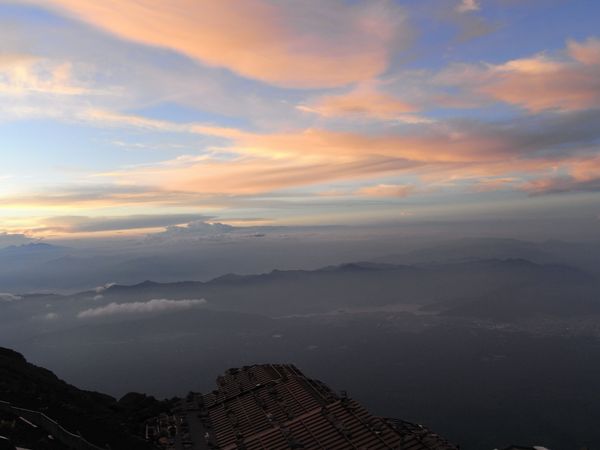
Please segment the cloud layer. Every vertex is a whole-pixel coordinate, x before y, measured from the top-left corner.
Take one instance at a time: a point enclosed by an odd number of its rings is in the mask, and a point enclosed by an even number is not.
[[[0,231],[0,249],[6,247],[14,245],[23,245],[33,242],[35,240],[26,235],[21,233],[9,233]]]
[[[600,101],[600,41],[594,37],[582,42],[570,41],[563,55],[550,56],[542,53],[529,58],[515,59],[502,64],[490,65],[482,68],[470,67],[463,68],[464,78],[457,80],[462,83],[471,82],[475,90],[500,101],[520,106],[532,112],[548,110],[581,110],[597,108]]]
[[[110,231],[165,227],[180,224],[184,224],[202,219],[209,219],[206,215],[194,214],[147,215],[143,214],[141,215],[109,216],[108,217],[64,216],[49,218],[45,220],[45,224],[48,228],[63,231],[78,233]]]
[[[0,302],[11,302],[20,300],[23,298],[20,296],[9,293],[0,293]]]
[[[189,299],[181,300],[159,299],[154,299],[146,302],[118,303],[111,303],[103,307],[87,309],[78,314],[78,318],[82,319],[95,318],[99,318],[124,315],[133,315],[158,313],[188,310],[205,304],[207,300],[201,299]]]

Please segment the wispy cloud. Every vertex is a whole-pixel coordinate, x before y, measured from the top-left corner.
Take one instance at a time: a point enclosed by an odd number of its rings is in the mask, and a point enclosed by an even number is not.
[[[53,61],[24,54],[0,54],[0,95],[7,95],[46,94],[63,96],[80,95],[91,92],[85,87],[77,83],[72,74],[73,68],[70,62]]]
[[[380,92],[377,87],[371,84],[364,84],[346,93],[333,95],[327,95],[317,98],[306,104],[299,105],[298,109],[307,112],[315,113],[327,117],[347,116],[366,117],[374,117],[379,119],[396,120],[401,120],[404,115],[415,112],[416,106],[391,95]]]
[[[192,309],[205,304],[207,300],[201,299],[189,299],[181,300],[159,299],[154,299],[146,302],[118,303],[111,303],[103,307],[87,309],[78,314],[78,318],[83,319],[108,317],[113,316],[146,314],[179,311]]]
[[[567,163],[562,174],[552,174],[545,176],[535,178],[522,184],[520,188],[534,195],[556,193],[579,192],[600,192],[600,157],[596,156],[595,157],[583,158]]]
[[[460,3],[456,6],[456,10],[459,12],[464,13],[468,12],[477,11],[481,9],[480,1],[478,0],[460,0]]]
[[[180,226],[175,225],[166,227],[164,231],[149,235],[148,238],[155,240],[167,239],[170,240],[184,238],[182,239],[193,238],[210,238],[221,237],[236,231],[236,227],[220,223],[208,223],[204,221],[196,221]]]
[[[0,293],[0,302],[11,302],[15,301],[22,300],[22,297],[20,296],[9,293]]]
[[[357,192],[360,195],[368,197],[406,197],[413,193],[415,188],[411,185],[391,184],[379,184],[372,186],[367,186],[359,189]]]
[[[47,228],[71,232],[95,232],[153,228],[160,228],[179,224],[183,224],[209,218],[208,216],[199,214],[181,214],[147,215],[143,214],[141,215],[107,216],[92,217],[80,216],[68,216],[47,218],[44,222]]]
[[[600,40],[593,38],[582,42],[570,41],[564,53],[553,55],[542,53],[526,58],[515,59],[499,64],[472,65],[468,64],[456,65],[440,72],[436,77],[441,84],[445,83],[459,87],[468,94],[480,96],[483,103],[486,98],[520,106],[529,111],[536,113],[548,110],[560,110],[567,111],[593,109],[598,106],[600,99]]]
[[[380,177],[405,174],[418,178],[418,184],[426,186],[450,178],[455,181],[463,179],[543,175],[562,165],[568,171],[576,161],[588,158],[594,142],[599,138],[598,115],[597,111],[573,111],[558,115],[524,116],[518,121],[450,121],[431,124],[416,124],[411,130],[388,128],[377,133],[334,131],[323,129],[292,130],[269,134],[237,132],[221,150],[235,156],[227,158],[209,157],[181,158],[103,173],[101,178],[113,181],[98,189],[65,191],[26,197],[0,199],[0,204],[20,203],[70,205],[94,206],[157,205],[189,205],[202,203],[225,206],[248,200],[253,197],[286,189],[328,184],[338,181],[375,181],[373,185],[386,184],[375,180]],[[148,216],[81,218],[64,219],[57,221],[48,218],[43,225],[47,228],[82,231],[128,229],[154,225],[165,226],[191,222],[199,218],[170,216],[153,217]]]
[[[323,2],[275,3],[258,0],[234,3],[205,0],[193,2],[178,0],[158,4],[151,0],[109,0],[91,3],[74,0],[46,0],[38,3],[45,7],[52,7],[129,40],[181,52],[211,66],[225,67],[243,76],[282,86],[303,87],[318,87],[337,86],[371,78],[387,68],[392,45],[397,48],[405,32],[404,16],[400,9],[390,2],[377,0],[363,4],[353,5],[341,1]]]
[[[106,290],[116,285],[116,283],[112,282],[108,283],[105,283],[105,284],[101,286],[97,286],[94,290],[97,294],[100,294]],[[95,298],[93,299],[98,300],[102,298],[101,294],[100,296],[101,297],[97,299]]]

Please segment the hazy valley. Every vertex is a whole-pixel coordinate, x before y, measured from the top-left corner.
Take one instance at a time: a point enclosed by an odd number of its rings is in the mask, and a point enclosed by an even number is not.
[[[344,263],[311,270],[277,270],[255,275],[224,275],[211,280],[168,283],[146,281],[132,285],[109,284],[73,294],[3,294],[0,336],[2,342],[78,386],[119,396],[137,390],[162,398],[211,389],[212,375],[226,368],[262,362],[294,362],[315,377],[350,391],[353,396],[377,413],[425,423],[469,450],[516,442],[539,442],[552,448],[569,448],[600,440],[594,419],[600,411],[600,287],[593,263],[573,249],[567,257],[555,257],[541,245],[517,241],[473,240],[449,242],[433,248],[368,261]]]

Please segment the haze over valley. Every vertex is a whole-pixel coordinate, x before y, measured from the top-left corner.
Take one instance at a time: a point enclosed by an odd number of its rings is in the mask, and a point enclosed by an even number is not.
[[[253,274],[226,274],[204,281],[147,281],[131,284],[108,282],[86,290],[57,293],[18,292],[2,294],[0,338],[4,344],[27,355],[32,362],[49,368],[61,377],[81,387],[120,396],[136,390],[168,399],[188,390],[207,391],[221,368],[266,362],[295,362],[313,376],[350,391],[354,397],[379,414],[425,423],[466,448],[488,448],[508,442],[541,442],[556,448],[567,448],[598,439],[594,417],[600,408],[600,365],[594,362],[600,354],[600,280],[594,245],[554,241],[528,242],[514,239],[475,238],[409,245],[409,249],[366,260],[341,262],[317,268],[274,270]],[[3,249],[6,253],[48,258],[50,268],[79,250],[35,243]],[[210,242],[188,242],[198,253],[222,239],[214,236]],[[285,254],[288,261],[303,257],[303,251],[298,255]],[[337,258],[326,250],[324,258],[332,262]],[[238,261],[242,268],[251,261]],[[525,419],[529,427],[518,426]],[[363,251],[364,241],[355,251]]]

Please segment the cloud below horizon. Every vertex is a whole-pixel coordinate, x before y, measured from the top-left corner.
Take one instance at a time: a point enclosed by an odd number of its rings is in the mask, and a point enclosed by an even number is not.
[[[206,304],[206,300],[202,299],[185,299],[181,300],[159,299],[153,299],[146,302],[116,303],[114,302],[102,307],[88,309],[78,313],[77,317],[81,319],[100,318],[113,316],[130,315],[147,314],[180,311],[188,310]]]
[[[0,293],[0,302],[11,302],[15,301],[22,300],[22,297],[20,296],[9,293]]]
[[[12,233],[4,232],[0,231],[0,249],[3,248],[16,245],[23,245],[31,243],[37,240],[25,234],[21,233]]]
[[[91,217],[81,216],[62,216],[49,218],[45,220],[45,226],[52,229],[74,233],[82,233],[141,229],[150,228],[160,228],[202,220],[210,219],[210,217],[202,214],[174,214],[158,215],[142,214],[138,215],[110,216]]]

